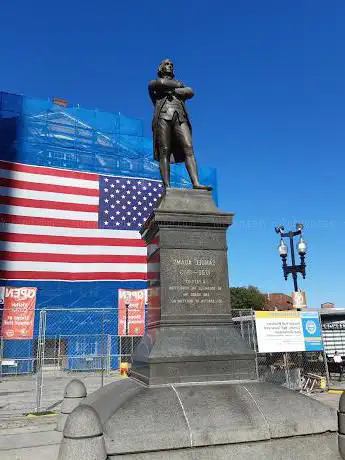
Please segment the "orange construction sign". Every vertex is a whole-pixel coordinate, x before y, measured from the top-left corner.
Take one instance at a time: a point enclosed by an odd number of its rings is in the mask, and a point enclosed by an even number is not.
[[[36,301],[36,296],[37,288],[28,287],[22,288],[4,287],[4,307],[2,319],[1,336],[6,340],[25,340],[33,338],[34,320]]]

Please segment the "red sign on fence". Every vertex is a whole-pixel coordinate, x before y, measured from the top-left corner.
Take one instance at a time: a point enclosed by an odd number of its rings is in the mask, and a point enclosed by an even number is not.
[[[143,336],[145,329],[145,313],[146,293],[146,289],[138,290],[132,290],[118,289],[118,335],[123,336],[127,335],[132,336]]]
[[[36,293],[37,289],[28,287],[22,288],[5,287],[4,292],[4,307],[2,319],[1,336],[7,340],[20,340],[33,339],[34,320],[36,300]]]

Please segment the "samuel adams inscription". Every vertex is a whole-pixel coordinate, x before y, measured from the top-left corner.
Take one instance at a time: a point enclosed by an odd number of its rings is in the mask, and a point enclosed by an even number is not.
[[[224,254],[217,252],[213,252],[208,254],[202,251],[188,250],[175,250],[170,256],[170,278],[173,283],[167,287],[166,300],[173,306],[172,310],[176,313],[189,311],[190,314],[206,313],[213,314],[216,305],[218,312],[228,300],[228,295],[223,296],[224,291],[227,274],[219,270],[220,266],[224,267]],[[228,307],[223,310],[226,311]]]

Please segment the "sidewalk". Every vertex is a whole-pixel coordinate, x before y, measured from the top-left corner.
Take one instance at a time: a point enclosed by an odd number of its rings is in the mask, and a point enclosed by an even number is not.
[[[54,415],[36,416],[25,416],[24,414],[33,412],[36,405],[36,380],[34,376],[22,376],[5,378],[0,384],[0,460],[56,460],[58,454],[62,433],[55,431],[57,416],[60,409],[65,387],[74,377],[82,380],[86,386],[89,394],[101,387],[101,374],[70,374],[62,375],[44,375],[41,410],[50,410]],[[117,373],[113,375],[104,377],[104,385],[121,378]]]
[[[10,420],[2,419],[1,424],[0,449],[0,460],[56,460],[58,455],[59,447],[62,437],[62,433],[55,431],[56,422],[57,416],[44,417],[26,418],[22,417]]]

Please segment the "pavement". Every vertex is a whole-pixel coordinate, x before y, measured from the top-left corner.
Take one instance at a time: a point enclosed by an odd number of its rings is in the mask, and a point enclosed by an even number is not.
[[[43,374],[43,381],[42,396],[40,406],[40,412],[48,412],[48,415],[34,415],[37,408],[36,387],[36,377],[31,375],[11,377],[5,377],[0,383],[0,460],[57,460],[62,434],[55,430],[58,414],[60,410],[65,387],[72,378],[78,378],[83,381],[89,394],[101,387],[101,373],[88,374],[80,373],[47,373]],[[104,376],[104,385],[121,378],[117,372],[108,376]]]
[[[57,460],[62,434],[55,430],[58,413],[60,409],[65,386],[72,378],[80,378],[85,384],[89,394],[99,388],[101,384],[101,378],[99,374],[71,374],[44,376],[41,410],[51,411],[48,415],[37,416],[33,415],[23,415],[29,412],[33,412],[36,404],[35,390],[36,386],[35,377],[30,376],[10,377],[0,382],[0,460]],[[342,392],[335,390],[330,392],[314,393],[310,396],[331,407],[337,409]],[[118,374],[104,376],[104,385],[120,378]]]

